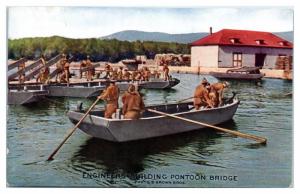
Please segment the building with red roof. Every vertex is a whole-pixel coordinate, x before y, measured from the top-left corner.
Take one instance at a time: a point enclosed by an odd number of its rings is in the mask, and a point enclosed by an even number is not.
[[[191,66],[196,67],[212,67],[216,68],[245,67],[259,67],[271,69],[284,69],[284,66],[278,66],[278,62],[286,58],[291,60],[293,53],[293,44],[290,42],[269,32],[266,32],[243,30],[223,29],[215,33],[211,33],[207,36],[191,43]]]

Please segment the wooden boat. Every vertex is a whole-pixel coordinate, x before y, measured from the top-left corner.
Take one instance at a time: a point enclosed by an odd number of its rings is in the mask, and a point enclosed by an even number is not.
[[[138,88],[143,89],[169,89],[175,86],[180,83],[180,80],[179,80],[175,78],[170,79],[172,80],[165,81],[162,79],[152,79],[149,81],[117,81],[116,84],[119,88],[122,92],[123,91],[127,90],[130,84],[134,84],[138,86]]]
[[[57,83],[55,84],[43,85],[31,84],[25,85],[27,90],[42,90],[40,89],[49,91],[48,92],[47,96],[60,97],[81,97],[86,98],[98,96],[105,88],[105,86],[98,83],[91,84],[87,83],[75,83],[67,85],[66,83]],[[10,85],[9,88],[10,89],[16,90],[20,88],[20,86],[16,84],[14,85]]]
[[[261,73],[260,72],[259,67],[243,67],[241,68],[235,69],[231,69],[226,72],[227,73],[217,72],[210,72],[209,74],[217,78],[222,79],[229,79],[246,80],[259,80],[263,78],[265,74]]]
[[[80,97],[87,98],[99,96],[101,92],[105,89],[105,86],[89,86],[91,87],[79,85],[61,86],[51,86],[51,85],[46,88],[49,90],[49,96],[58,97]]]
[[[122,119],[108,119],[104,118],[104,110],[96,110],[90,112],[90,113],[79,126],[79,129],[91,136],[114,142],[123,142],[139,140],[163,136],[197,130],[204,128],[198,125],[185,122],[181,120],[159,115],[148,111],[145,111],[140,119],[136,120]],[[192,102],[161,105],[157,105],[146,107],[186,118],[207,123],[212,125],[216,125],[230,120],[234,115],[240,102],[235,98],[229,103],[221,107],[201,110],[191,110],[192,106]],[[72,123],[76,124],[83,116],[86,113],[80,109],[75,111],[69,111],[68,116]]]
[[[42,98],[48,95],[48,91],[46,90],[20,90],[22,91],[14,90],[10,90],[8,91],[7,100],[7,104],[12,105],[24,105],[29,104],[40,101]]]

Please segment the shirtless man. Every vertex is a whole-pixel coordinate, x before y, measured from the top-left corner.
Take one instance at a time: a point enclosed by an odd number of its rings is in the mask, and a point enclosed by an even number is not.
[[[128,89],[124,94],[122,97],[123,106],[122,110],[123,116],[124,114],[124,119],[138,119],[141,117],[141,113],[144,111],[145,107],[143,100],[140,94],[135,90],[135,86],[131,84]]]
[[[69,62],[68,59],[64,65],[63,72],[61,76],[60,82],[70,83],[69,79],[70,77],[70,70],[69,72],[70,64]]]
[[[112,116],[116,111],[118,107],[119,89],[115,84],[115,82],[114,81],[110,81],[110,85],[106,88],[100,96],[97,97],[99,98],[106,101],[105,112],[104,117],[107,118],[112,118]]]
[[[196,87],[194,94],[194,106],[196,110],[199,110],[201,106],[208,107],[213,107],[213,105],[210,99],[209,98],[209,93],[207,88],[206,88],[209,83],[208,82],[205,78],[204,78],[201,83],[201,84]]]

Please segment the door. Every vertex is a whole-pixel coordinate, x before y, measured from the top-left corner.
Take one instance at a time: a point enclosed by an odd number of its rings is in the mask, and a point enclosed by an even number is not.
[[[266,54],[262,53],[258,53],[256,54],[255,55],[255,67],[263,67],[265,62]]]

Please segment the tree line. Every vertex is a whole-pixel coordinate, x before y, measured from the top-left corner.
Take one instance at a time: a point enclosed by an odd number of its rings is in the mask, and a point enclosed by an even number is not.
[[[8,41],[8,58],[17,60],[22,57],[25,57],[30,60],[34,60],[38,58],[43,54],[48,59],[53,57],[60,53],[64,53],[73,57],[73,60],[77,61],[85,59],[88,54],[93,61],[104,61],[117,62],[121,60],[135,58],[136,55],[145,55],[152,60],[156,54],[161,53],[190,54],[189,45],[172,42],[137,41],[132,42],[126,41],[120,41],[115,39],[105,40],[95,38],[81,39],[74,39],[55,36],[52,37],[38,37],[32,38],[10,39]]]

